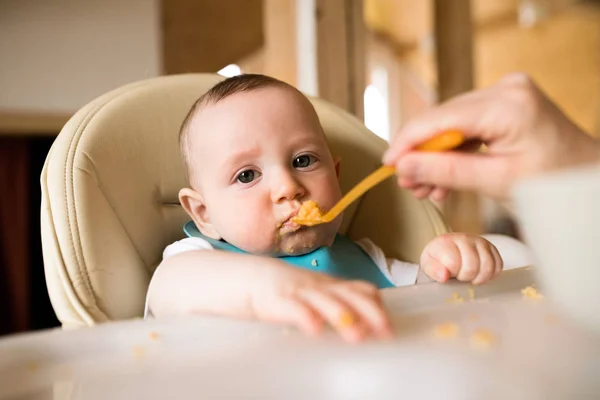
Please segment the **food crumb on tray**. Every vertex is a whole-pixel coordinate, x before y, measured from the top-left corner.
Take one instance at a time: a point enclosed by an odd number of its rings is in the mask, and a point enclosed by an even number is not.
[[[469,295],[469,299],[474,299],[475,297],[475,292],[473,288],[469,288],[468,291]]]
[[[471,336],[470,341],[472,347],[480,349],[486,349],[491,347],[496,341],[495,335],[488,330],[484,329],[476,329]]]
[[[132,347],[132,351],[134,358],[139,359],[140,359],[144,358],[146,353],[144,348],[141,346],[137,345]]]
[[[457,303],[459,304],[464,302],[464,298],[459,295],[458,292],[454,292],[452,296],[452,298],[446,300],[447,303]]]
[[[434,330],[434,336],[441,339],[452,338],[458,336],[460,330],[458,324],[447,322],[449,323],[443,323],[436,326]]]
[[[533,286],[527,286],[527,287],[521,290],[521,292],[525,297],[533,299],[542,299],[543,295],[538,292]]]

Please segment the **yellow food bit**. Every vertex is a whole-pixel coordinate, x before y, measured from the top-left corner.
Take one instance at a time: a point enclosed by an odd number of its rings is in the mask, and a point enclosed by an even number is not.
[[[489,331],[485,329],[477,329],[471,336],[470,341],[471,345],[475,348],[482,349],[486,349],[490,347],[496,340],[495,336]]]
[[[345,312],[341,314],[341,315],[338,322],[338,325],[343,328],[352,326],[355,323],[355,319],[353,315],[347,312]]]
[[[457,324],[453,323],[445,323],[438,325],[435,327],[434,334],[437,338],[453,338],[457,336],[459,332],[459,328]]]
[[[145,354],[145,349],[141,346],[133,346],[132,350],[133,356],[137,359],[139,359],[144,358]]]
[[[304,202],[301,207],[297,215],[293,217],[291,221],[296,223],[301,222],[311,221],[318,222],[322,220],[323,214],[321,210],[316,202],[312,200],[307,200],[309,201]]]
[[[475,292],[473,288],[469,288],[468,290],[469,296],[470,299],[474,299],[475,297]]]
[[[543,298],[543,294],[542,296],[534,287],[530,286],[527,287],[521,290],[521,293],[526,297],[533,299],[539,299]]]
[[[454,292],[451,299],[447,299],[446,302],[451,303],[462,303],[464,302],[464,298],[460,296],[459,295],[457,292]]]
[[[159,339],[159,337],[158,333],[154,332],[150,332],[149,337],[149,339],[155,341]]]

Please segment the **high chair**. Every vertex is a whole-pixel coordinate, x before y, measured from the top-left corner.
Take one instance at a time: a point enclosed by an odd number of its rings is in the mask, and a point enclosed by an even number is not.
[[[41,175],[42,198],[41,217],[43,252],[47,284],[52,305],[64,328],[71,328],[142,316],[146,292],[152,273],[161,261],[162,252],[167,245],[184,237],[182,226],[189,219],[178,203],[178,192],[186,183],[178,147],[178,132],[184,118],[194,101],[223,77],[212,74],[188,74],[160,77],[129,84],[99,97],[78,111],[63,128],[51,148]],[[448,228],[435,206],[427,200],[417,200],[409,193],[398,188],[394,179],[390,179],[370,191],[346,211],[341,231],[353,239],[367,237],[383,249],[387,256],[416,263],[425,244],[434,237],[447,232]],[[386,143],[368,130],[361,121],[341,109],[318,98],[312,98],[314,105],[334,153],[341,157],[341,188],[345,192],[379,166]]]

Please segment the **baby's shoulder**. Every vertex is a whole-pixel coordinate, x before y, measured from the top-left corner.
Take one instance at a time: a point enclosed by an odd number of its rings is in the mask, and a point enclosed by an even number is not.
[[[163,252],[163,260],[174,255],[188,251],[203,250],[213,250],[213,246],[206,240],[202,238],[196,237],[188,237],[177,241],[167,246]]]

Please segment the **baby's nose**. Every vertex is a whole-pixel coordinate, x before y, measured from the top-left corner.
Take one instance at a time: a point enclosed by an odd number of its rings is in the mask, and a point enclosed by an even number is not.
[[[272,198],[273,202],[280,203],[278,202],[293,200],[304,196],[306,191],[304,187],[292,174],[287,173],[285,174],[281,174],[281,177],[274,184],[272,190]]]

